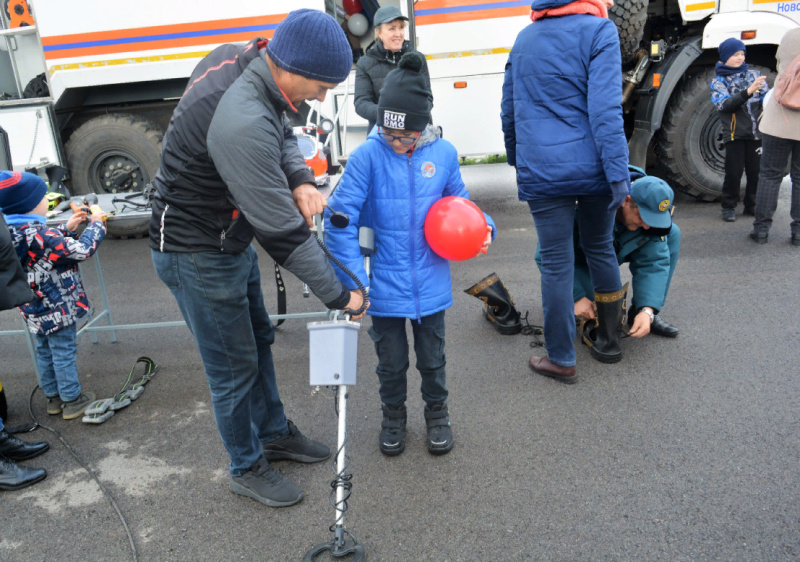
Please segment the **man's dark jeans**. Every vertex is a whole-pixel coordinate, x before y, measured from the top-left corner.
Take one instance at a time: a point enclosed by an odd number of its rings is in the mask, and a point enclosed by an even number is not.
[[[414,339],[414,348],[417,359],[416,367],[421,376],[421,389],[422,397],[426,404],[431,405],[445,402],[448,396],[445,373],[446,360],[444,351],[445,339],[444,310],[432,315],[423,317],[419,320],[402,318],[372,316],[372,325],[368,332],[374,343],[379,362],[376,370],[380,383],[379,393],[383,403],[392,406],[400,406],[405,403],[407,396],[407,373],[409,366],[409,348],[406,330],[406,322],[410,320]]]
[[[787,162],[791,162],[791,200],[790,215],[792,219],[791,226],[791,234],[795,237],[800,236],[800,141],[781,138],[763,134],[763,152],[759,179],[755,219],[753,225],[756,232],[768,233],[772,223],[772,218],[777,208],[778,197],[782,181],[784,177]]]
[[[288,433],[288,426],[277,386],[271,348],[274,341],[274,327],[268,316],[263,301],[256,251],[251,244],[244,252],[235,255],[218,253],[163,253],[152,249],[152,256],[156,271],[175,297],[184,318],[196,341],[204,364],[216,420],[220,435],[231,459],[230,474],[238,477],[263,456],[262,442],[270,441]]]

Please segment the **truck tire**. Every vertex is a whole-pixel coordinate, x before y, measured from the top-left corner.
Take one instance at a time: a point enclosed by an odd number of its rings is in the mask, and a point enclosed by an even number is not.
[[[618,28],[623,66],[629,65],[634,59],[634,54],[640,46],[643,37],[648,8],[649,0],[618,0],[609,10],[609,16]]]
[[[99,193],[118,193],[141,191],[154,177],[160,162],[161,143],[163,135],[159,128],[150,122],[130,114],[113,114],[96,117],[86,122],[73,132],[65,146],[68,167],[71,175],[70,189],[73,194]],[[135,220],[109,221],[109,235],[123,238],[145,236],[149,229],[149,217]]]
[[[724,174],[725,154],[721,122],[717,111],[710,98],[710,83],[716,74],[713,67],[707,67],[687,76],[673,94],[663,119],[662,126],[656,137],[654,148],[667,179],[672,186],[698,199],[705,201],[716,201],[721,197]],[[770,84],[774,81],[774,73],[766,68],[753,65],[751,69],[757,69],[767,76]]]

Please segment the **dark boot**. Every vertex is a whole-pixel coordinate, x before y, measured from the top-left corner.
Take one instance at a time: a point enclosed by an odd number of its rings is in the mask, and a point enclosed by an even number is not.
[[[12,461],[21,461],[33,458],[47,451],[50,447],[48,442],[39,442],[31,443],[23,441],[3,429],[0,433],[0,454]]]
[[[453,438],[447,403],[442,403],[429,406],[426,405],[424,413],[427,429],[427,448],[430,453],[436,455],[440,455],[448,453],[453,447]]]
[[[522,329],[522,324],[520,320],[520,314],[516,309],[512,298],[495,272],[464,291],[464,292],[480,299],[485,303],[485,316],[493,324],[501,335],[512,335],[520,333]]]
[[[593,357],[597,360],[604,363],[616,363],[622,359],[622,349],[620,343],[620,332],[624,330],[623,324],[626,296],[628,288],[627,282],[624,287],[615,293],[595,293],[595,301],[597,309],[597,318],[593,321],[584,321],[581,326],[582,340],[588,346]]]
[[[45,470],[20,466],[5,457],[0,456],[0,490],[7,491],[12,491],[21,489],[36,483],[44,479],[47,474]]]
[[[406,430],[407,413],[405,405],[397,406],[391,406],[386,404],[382,404],[383,418],[379,440],[380,449],[383,454],[389,456],[395,456],[400,454],[404,451]]]

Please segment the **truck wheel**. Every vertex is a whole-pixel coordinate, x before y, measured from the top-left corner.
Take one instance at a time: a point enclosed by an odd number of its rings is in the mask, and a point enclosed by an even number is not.
[[[615,23],[618,29],[623,66],[630,64],[633,60],[635,52],[639,47],[643,38],[644,28],[647,15],[649,0],[620,0],[609,8],[609,16]]]
[[[120,193],[143,190],[146,184],[152,180],[159,166],[162,134],[157,126],[141,118],[127,114],[112,114],[93,118],[82,125],[71,135],[65,147],[71,177],[70,186],[73,194],[98,193]],[[149,218],[138,220],[109,222],[109,234],[118,237],[140,237],[148,233]]]
[[[714,68],[705,68],[687,77],[677,88],[664,115],[662,126],[656,137],[655,150],[668,179],[673,186],[702,201],[716,201],[721,197],[724,174],[725,155],[721,122],[717,110],[711,102],[709,85],[715,74]],[[775,75],[768,68],[751,66],[768,76],[768,82],[772,83]]]

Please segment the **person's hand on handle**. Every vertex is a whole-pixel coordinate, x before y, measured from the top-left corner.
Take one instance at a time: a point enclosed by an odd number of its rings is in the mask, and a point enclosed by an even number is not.
[[[294,203],[305,219],[310,229],[314,224],[314,216],[323,213],[324,209],[327,205],[326,199],[320,192],[315,185],[308,183],[299,186],[293,190],[292,195]]]
[[[352,314],[352,312],[356,311],[362,306],[363,302],[363,296],[360,290],[350,290],[350,300],[347,305],[345,311]],[[366,309],[358,315],[351,316],[351,320],[358,320],[362,318],[366,313]],[[369,308],[369,302],[368,304],[366,308]]]
[[[610,211],[614,211],[620,208],[624,202],[626,197],[630,194],[630,180],[622,180],[624,181],[612,182],[610,184],[612,196],[612,200],[608,208]]]
[[[85,210],[81,209],[74,212],[73,215],[68,218],[64,226],[71,232],[76,230],[80,224],[87,220],[87,214]]]
[[[584,297],[574,303],[574,315],[582,319],[591,320],[596,318],[596,304],[586,297]]]
[[[650,333],[651,323],[650,317],[645,311],[640,311],[636,316],[632,327],[629,333],[630,337],[639,338],[644,337]]]

